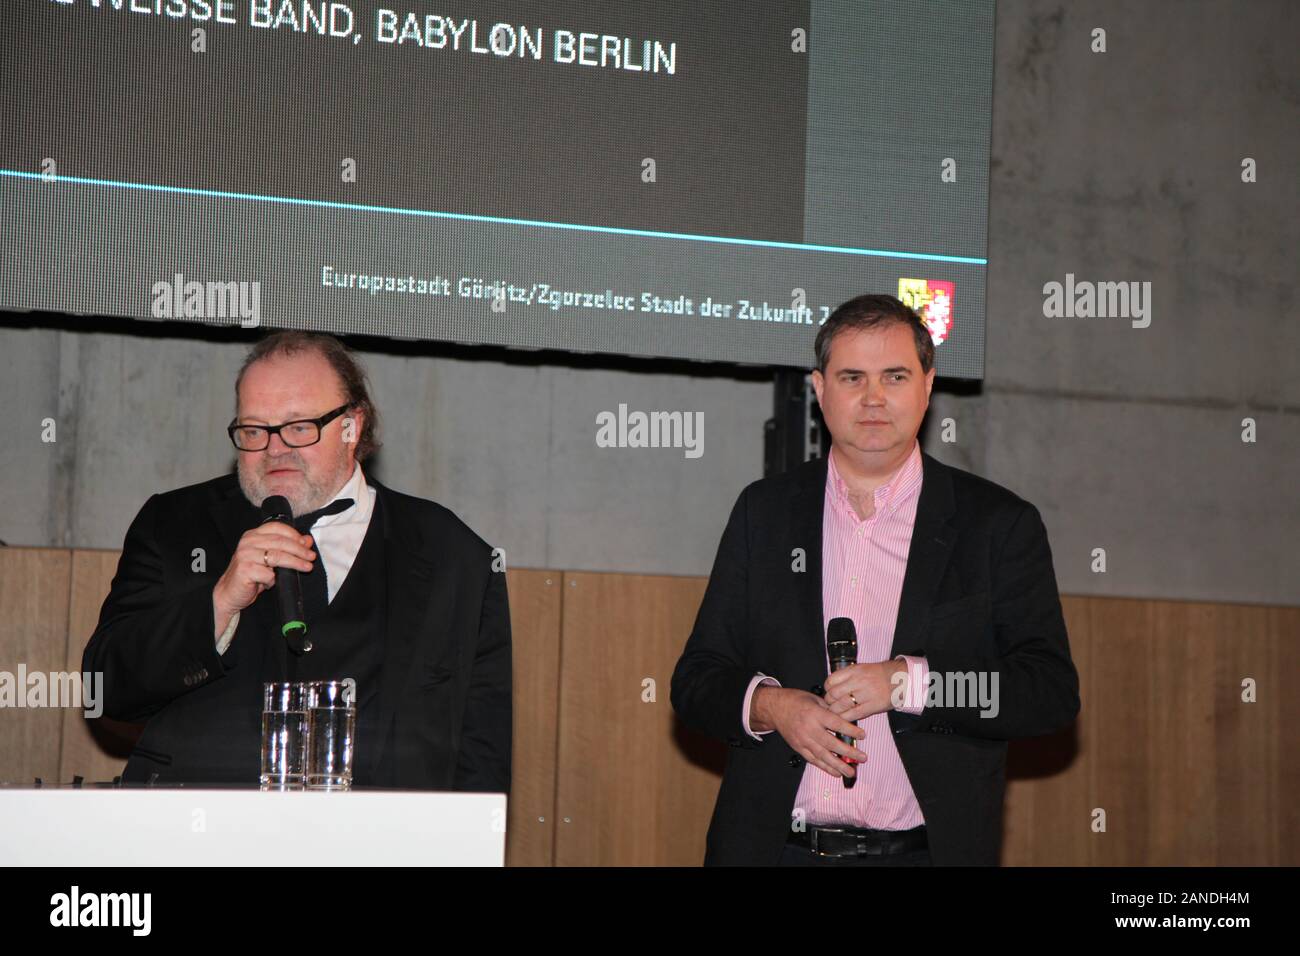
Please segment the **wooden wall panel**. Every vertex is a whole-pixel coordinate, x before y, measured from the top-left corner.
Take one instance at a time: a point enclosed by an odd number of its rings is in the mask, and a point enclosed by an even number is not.
[[[1217,626],[1221,639],[1215,682],[1216,834],[1214,862],[1219,865],[1295,865],[1300,859],[1296,805],[1300,798],[1300,763],[1297,759],[1297,722],[1300,718],[1300,703],[1292,686],[1300,670],[1300,608],[1270,608],[1207,604],[1220,619]],[[1243,680],[1254,681],[1255,703],[1243,701]]]
[[[1294,865],[1300,861],[1300,824],[1292,809],[1300,796],[1300,766],[1294,758],[1295,734],[1286,732],[1300,717],[1300,702],[1288,690],[1287,678],[1300,672],[1300,609],[1149,600],[1065,597],[1063,601],[1081,687],[1082,709],[1073,741],[1068,734],[1011,743],[1003,862],[1009,865]],[[1257,703],[1243,703],[1241,683],[1248,676],[1257,682]],[[1106,832],[1091,829],[1093,807],[1106,810]],[[1039,775],[1032,768],[1055,763],[1062,768],[1055,774]]]
[[[692,627],[706,582],[698,578],[566,573],[562,633],[556,865],[698,865],[703,859],[705,833],[725,760],[725,745],[701,738],[678,725],[670,705],[670,677]],[[643,681],[654,680],[654,702],[643,701]]]
[[[1003,863],[1014,865],[1293,865],[1300,863],[1300,763],[1295,757],[1300,698],[1289,685],[1300,672],[1300,608],[1066,596],[1063,603],[1081,684],[1082,710],[1076,726],[1060,734],[1010,744]],[[706,581],[696,578],[511,570],[508,578],[514,639],[514,776],[507,849],[509,865],[698,864],[726,748],[684,730],[671,712],[669,678],[691,627]],[[0,547],[0,671],[77,671],[116,565],[118,552]],[[0,709],[0,781],[108,780],[119,773],[138,728],[127,725],[89,729],[78,708]],[[1091,812],[1106,809],[1106,833],[1091,831]],[[1255,680],[1257,701],[1242,702],[1242,680]],[[654,701],[642,700],[645,679],[654,680]]]
[[[1088,699],[1079,718],[1085,722],[1089,749],[1084,753],[1090,768],[1090,803],[1105,811],[1106,832],[1090,842],[1090,853],[1086,859],[1066,862],[1122,866],[1139,865],[1151,858],[1151,838],[1148,823],[1156,808],[1152,792],[1149,759],[1151,754],[1152,712],[1160,704],[1143,690],[1151,682],[1155,609],[1147,602],[1098,599],[1091,602],[1091,679]]]
[[[507,580],[511,611],[513,686],[512,790],[508,804],[506,859],[507,866],[550,866],[553,860],[555,825],[556,733],[557,728],[562,580],[561,572],[538,570],[509,570]]]
[[[1092,806],[1090,764],[1079,756],[1091,745],[1087,718],[1094,707],[1090,636],[1091,602],[1087,598],[1063,597],[1062,602],[1074,662],[1080,678],[1081,716],[1074,726],[1056,734],[1012,742],[1008,753],[1002,860],[1005,865],[1049,866],[1075,863],[1086,859],[1092,834],[1087,826]]]
[[[1271,736],[1273,761],[1279,766],[1273,811],[1276,816],[1275,858],[1257,861],[1292,866],[1300,865],[1300,771],[1297,740],[1300,726],[1300,697],[1295,686],[1300,670],[1300,607],[1268,608],[1269,634],[1273,649],[1269,659],[1272,664],[1272,677],[1260,679],[1262,699],[1270,701],[1275,706],[1256,713],[1243,733]],[[1225,853],[1221,847],[1220,860],[1239,860],[1234,846]],[[1242,675],[1239,671],[1233,674],[1234,679]],[[1253,670],[1251,661],[1244,666]]]
[[[83,710],[67,710],[63,719],[63,744],[59,778],[66,783],[78,774],[88,782],[109,781],[121,774],[131,750],[143,729],[143,725],[124,723],[103,718],[87,721]],[[120,551],[77,550],[72,552],[72,568],[69,625],[66,641],[65,667],[70,671],[80,671],[84,649],[98,622],[99,612],[108,594],[117,565]]]
[[[0,781],[30,786],[36,776],[51,784],[58,778],[63,710],[49,706],[33,708],[15,706],[20,698],[27,702],[25,682],[20,682],[20,666],[29,675],[64,671],[64,652],[68,625],[71,555],[67,549],[25,548],[0,548],[0,671],[6,672],[15,698],[0,707]]]
[[[1098,742],[1102,746],[1127,746],[1142,753],[1149,801],[1147,855],[1136,862],[1145,865],[1213,865],[1216,827],[1215,785],[1218,757],[1215,746],[1216,646],[1219,642],[1222,615],[1209,605],[1171,602],[1135,602],[1146,604],[1153,629],[1145,638],[1144,667],[1134,667],[1124,683],[1127,693],[1146,701],[1147,725],[1142,737],[1128,735],[1112,741]],[[1105,603],[1130,605],[1134,602],[1111,600]]]

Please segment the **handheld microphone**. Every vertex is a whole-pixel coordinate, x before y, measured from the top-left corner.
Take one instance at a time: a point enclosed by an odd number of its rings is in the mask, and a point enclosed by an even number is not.
[[[294,568],[275,567],[277,599],[281,622],[281,631],[291,651],[299,656],[311,650],[313,644],[306,638],[307,628],[303,606],[302,591],[298,573]],[[262,524],[278,521],[292,525],[293,517],[289,501],[282,494],[266,497],[261,506]]]
[[[830,621],[827,628],[827,651],[831,673],[857,663],[857,654],[856,629],[852,619],[838,616]],[[842,742],[853,747],[856,741],[850,735],[840,733],[836,735]],[[856,781],[856,777],[841,777],[844,788],[852,788]]]

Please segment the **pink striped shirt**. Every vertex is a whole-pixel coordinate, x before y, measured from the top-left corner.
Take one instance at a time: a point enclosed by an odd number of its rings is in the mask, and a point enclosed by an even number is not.
[[[834,450],[829,456],[823,517],[822,580],[824,627],[835,617],[851,617],[857,632],[859,663],[884,661],[889,658],[922,480],[920,443],[914,443],[911,454],[895,473],[873,493],[873,513],[860,520],[847,498],[847,489],[836,467]],[[857,782],[852,789],[814,765],[806,764],[792,815],[811,825],[845,825],[877,829],[910,829],[925,822],[897,750],[886,713],[881,712],[858,722],[867,735],[854,745],[865,754],[865,762],[857,765]],[[909,703],[924,697],[915,692],[924,687],[925,659],[900,655],[909,665]],[[743,703],[744,728],[754,736],[748,722],[752,692],[761,683],[779,684],[775,679],[759,674],[752,680]],[[907,713],[921,713],[921,704],[899,708]]]

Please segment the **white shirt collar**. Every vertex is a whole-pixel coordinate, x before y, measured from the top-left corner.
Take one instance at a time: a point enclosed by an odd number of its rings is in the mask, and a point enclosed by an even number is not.
[[[315,523],[314,527],[320,527],[358,523],[368,523],[373,505],[374,489],[370,488],[365,480],[360,462],[356,462],[351,477],[333,497],[331,501],[341,498],[351,498],[355,504],[340,513],[321,517]]]

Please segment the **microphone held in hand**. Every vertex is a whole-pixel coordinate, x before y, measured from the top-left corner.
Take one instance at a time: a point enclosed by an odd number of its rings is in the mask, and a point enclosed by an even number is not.
[[[277,566],[275,570],[277,599],[281,623],[281,630],[290,650],[299,656],[311,650],[312,644],[306,637],[307,629],[303,607],[302,591],[298,573],[295,569]],[[289,501],[282,494],[266,497],[261,506],[262,525],[276,520],[291,525],[294,521]]]
[[[858,654],[855,625],[850,618],[838,617],[830,621],[827,628],[827,651],[831,673],[856,663]],[[836,735],[842,742],[850,746],[854,746],[854,738],[842,733]],[[841,777],[844,788],[852,788],[856,781],[856,777]]]

